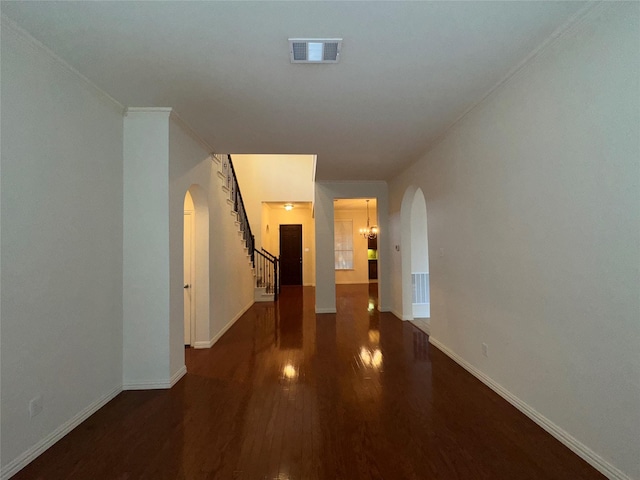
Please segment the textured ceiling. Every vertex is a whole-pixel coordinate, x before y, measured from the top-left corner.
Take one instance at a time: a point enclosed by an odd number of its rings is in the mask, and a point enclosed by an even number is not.
[[[218,153],[300,153],[317,154],[317,180],[386,180],[424,153],[431,143],[579,10],[585,7],[585,2],[402,2],[328,2],[212,2],[105,2],[101,1],[57,2],[1,2],[2,12],[126,107],[172,106]],[[343,37],[341,63],[326,65],[290,65],[287,40],[291,37]]]

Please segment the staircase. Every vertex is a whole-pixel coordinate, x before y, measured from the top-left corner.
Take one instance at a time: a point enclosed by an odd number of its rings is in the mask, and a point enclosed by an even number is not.
[[[255,251],[256,256],[255,259],[254,273],[256,281],[254,296],[255,302],[266,301],[273,301],[277,300],[279,289],[279,259],[264,249]]]
[[[222,187],[227,195],[227,202],[231,207],[230,212],[233,217],[251,265],[255,281],[254,290],[254,298],[255,302],[276,301],[278,297],[279,289],[278,273],[279,259],[264,249],[257,250],[255,246],[255,238],[252,233],[245,207],[230,154],[229,155],[212,154],[212,159],[218,166],[217,174],[222,181]]]

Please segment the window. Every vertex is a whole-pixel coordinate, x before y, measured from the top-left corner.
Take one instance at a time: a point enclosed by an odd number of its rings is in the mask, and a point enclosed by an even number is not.
[[[336,220],[334,224],[334,240],[335,262],[335,270],[349,270],[353,269],[353,237],[352,220]]]

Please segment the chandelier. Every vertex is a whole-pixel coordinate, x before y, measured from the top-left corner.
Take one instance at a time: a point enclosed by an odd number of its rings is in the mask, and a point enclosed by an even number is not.
[[[369,201],[367,198],[366,202],[367,214],[367,223],[366,228],[361,228],[359,231],[361,235],[365,238],[369,239],[373,239],[377,238],[378,231],[378,227],[376,225],[370,226],[369,213],[369,209],[368,205]]]

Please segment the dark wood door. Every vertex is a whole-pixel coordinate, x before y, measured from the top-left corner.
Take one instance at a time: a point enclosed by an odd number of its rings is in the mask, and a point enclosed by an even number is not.
[[[281,285],[302,285],[302,225],[280,225],[280,253]]]
[[[368,260],[369,271],[369,275],[368,277],[370,280],[379,278],[378,277],[377,268],[377,260],[370,260],[372,259]]]

